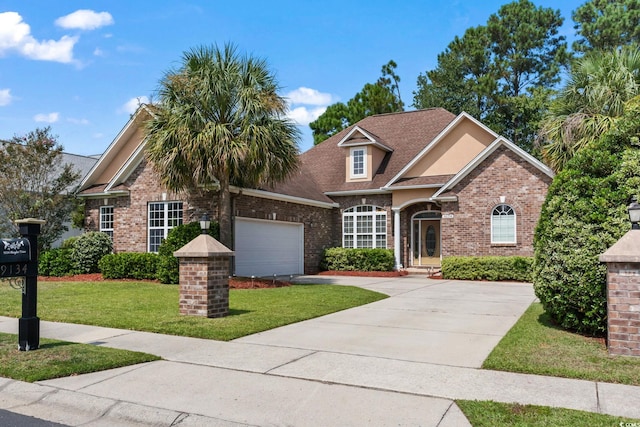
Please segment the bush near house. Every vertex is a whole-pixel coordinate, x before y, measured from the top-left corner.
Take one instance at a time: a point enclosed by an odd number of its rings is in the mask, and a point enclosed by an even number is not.
[[[159,247],[158,252],[159,256],[157,270],[157,278],[164,284],[179,284],[179,262],[177,258],[173,256],[173,253],[197,237],[201,232],[199,222],[191,222],[191,223],[179,225],[170,230],[166,238]],[[209,230],[209,235],[219,240],[219,223],[212,221]]]
[[[71,248],[54,248],[43,252],[39,257],[38,274],[44,276],[53,276],[60,277],[73,275],[76,271],[75,266],[71,258]]]
[[[121,253],[104,255],[98,263],[99,269],[104,279],[148,279],[152,280],[156,279],[157,275],[158,266],[160,258],[158,254],[152,253],[142,253],[125,252]]]
[[[112,252],[112,243],[111,239],[107,234],[100,232],[87,232],[78,236],[73,245],[71,252],[71,258],[76,268],[78,273],[94,273],[99,272],[98,263],[102,257]]]
[[[508,257],[492,256],[477,257],[451,256],[442,259],[442,277],[445,279],[468,280],[490,280],[495,281],[502,280],[521,281],[526,282],[531,281],[531,267],[533,263],[533,257],[528,257],[512,256]]]
[[[607,326],[606,291],[606,265],[599,262],[599,255],[604,252],[629,230],[630,226],[626,209],[631,195],[640,195],[640,153],[638,139],[640,132],[640,105],[635,105],[618,123],[616,128],[576,154],[555,178],[549,189],[534,236],[535,259],[533,268],[534,280],[534,289],[545,310],[557,324],[564,328],[591,335],[605,335]]]
[[[392,250],[388,249],[373,249],[333,248],[329,248],[324,251],[321,263],[321,269],[331,271],[392,271],[395,264],[394,254]]]

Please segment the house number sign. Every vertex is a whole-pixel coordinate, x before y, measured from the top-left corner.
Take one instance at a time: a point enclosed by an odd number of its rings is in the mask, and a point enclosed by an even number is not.
[[[0,277],[6,277],[27,276],[27,271],[28,263],[31,259],[31,252],[30,243],[27,238],[16,238],[14,239],[0,239]]]

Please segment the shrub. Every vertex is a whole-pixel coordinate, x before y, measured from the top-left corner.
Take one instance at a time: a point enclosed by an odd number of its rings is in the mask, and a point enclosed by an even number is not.
[[[379,248],[375,249],[328,248],[323,252],[323,259],[321,263],[321,269],[333,271],[392,271],[395,264],[394,254],[392,250]]]
[[[71,258],[71,249],[67,248],[54,248],[43,252],[39,256],[39,265],[38,274],[44,276],[54,276],[58,277],[76,274],[75,266]]]
[[[157,279],[166,284],[177,284],[179,281],[179,260],[173,256],[173,253],[197,237],[201,232],[199,222],[191,222],[191,223],[179,225],[170,230],[166,238],[161,244],[158,250],[158,254],[161,258],[158,260],[157,275]],[[212,221],[208,234],[219,240],[219,226],[217,222]]]
[[[78,237],[73,246],[71,253],[71,257],[76,269],[80,273],[94,273],[99,271],[98,266],[99,260],[104,256],[112,252],[112,242],[110,238],[107,234],[100,232],[87,232]]]
[[[533,269],[534,276],[533,281],[535,292],[549,315],[564,328],[591,335],[605,335],[607,323],[606,294],[606,265],[600,263],[598,257],[619,239],[629,228],[626,206],[630,196],[640,194],[640,151],[632,144],[637,143],[637,136],[640,130],[640,111],[637,107],[627,113],[615,129],[575,155],[555,178],[549,189],[534,236],[535,259]]]
[[[123,279],[127,278],[136,279],[155,279],[157,273],[158,263],[160,256],[154,253],[142,253],[124,252],[116,254],[108,254],[101,258],[98,264],[100,270],[104,278],[109,279]]]
[[[531,281],[531,267],[534,259],[530,257],[508,256],[490,256],[478,257],[470,256],[466,257],[458,256],[445,257],[442,261],[442,277],[446,279],[469,280],[490,280],[494,281],[501,280],[524,281],[524,282]]]

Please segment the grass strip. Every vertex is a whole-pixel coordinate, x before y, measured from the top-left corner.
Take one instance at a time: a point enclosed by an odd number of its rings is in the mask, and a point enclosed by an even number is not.
[[[165,285],[148,282],[115,282],[41,282],[38,286],[38,316],[43,320],[101,326],[226,341],[285,325],[373,302],[388,297],[379,293],[351,286],[319,285],[296,285],[288,287],[266,289],[230,290],[230,313],[228,317],[214,319],[179,315],[179,289],[177,285]],[[19,317],[21,306],[20,293],[6,286],[0,286],[0,315]]]
[[[13,334],[0,333],[0,376],[28,382],[32,382],[111,369],[160,359],[159,357],[149,354],[103,347],[99,347],[94,345],[73,343],[48,339],[40,339],[40,349],[30,351],[18,351],[18,336]]]
[[[568,409],[531,405],[522,405],[515,403],[501,403],[490,401],[476,401],[460,400],[456,402],[473,427],[528,427],[573,426],[608,427],[630,425],[640,425],[640,420],[632,420],[614,416]]]
[[[530,307],[494,349],[484,363],[483,368],[496,370],[554,376],[633,385],[640,385],[640,358],[609,355],[603,339],[599,338],[587,337],[564,330],[556,326],[544,311],[540,303],[534,303]]]

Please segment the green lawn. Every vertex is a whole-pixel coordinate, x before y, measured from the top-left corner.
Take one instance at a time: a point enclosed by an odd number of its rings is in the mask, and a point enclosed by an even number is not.
[[[160,359],[159,357],[144,353],[94,346],[96,345],[81,344],[45,339],[40,339],[40,349],[24,352],[18,350],[18,335],[0,333],[0,376],[30,382],[93,372],[141,363]]]
[[[574,410],[530,405],[508,404],[489,401],[471,401],[459,400],[457,404],[474,427],[549,427],[572,426],[607,427],[640,424],[640,420],[633,420],[607,415]]]
[[[355,287],[324,285],[296,285],[289,287],[266,289],[230,290],[230,315],[224,318],[212,319],[179,315],[178,303],[178,286],[146,282],[106,282],[39,282],[38,287],[38,316],[43,320],[93,325],[219,340],[229,340],[383,299],[385,295]],[[0,288],[0,315],[20,317],[21,307],[21,293],[4,284]]]
[[[555,376],[634,385],[640,385],[640,358],[609,356],[605,345],[602,339],[590,338],[563,330],[555,326],[543,309],[541,303],[534,303],[500,342],[483,364],[483,368],[506,371]]]

